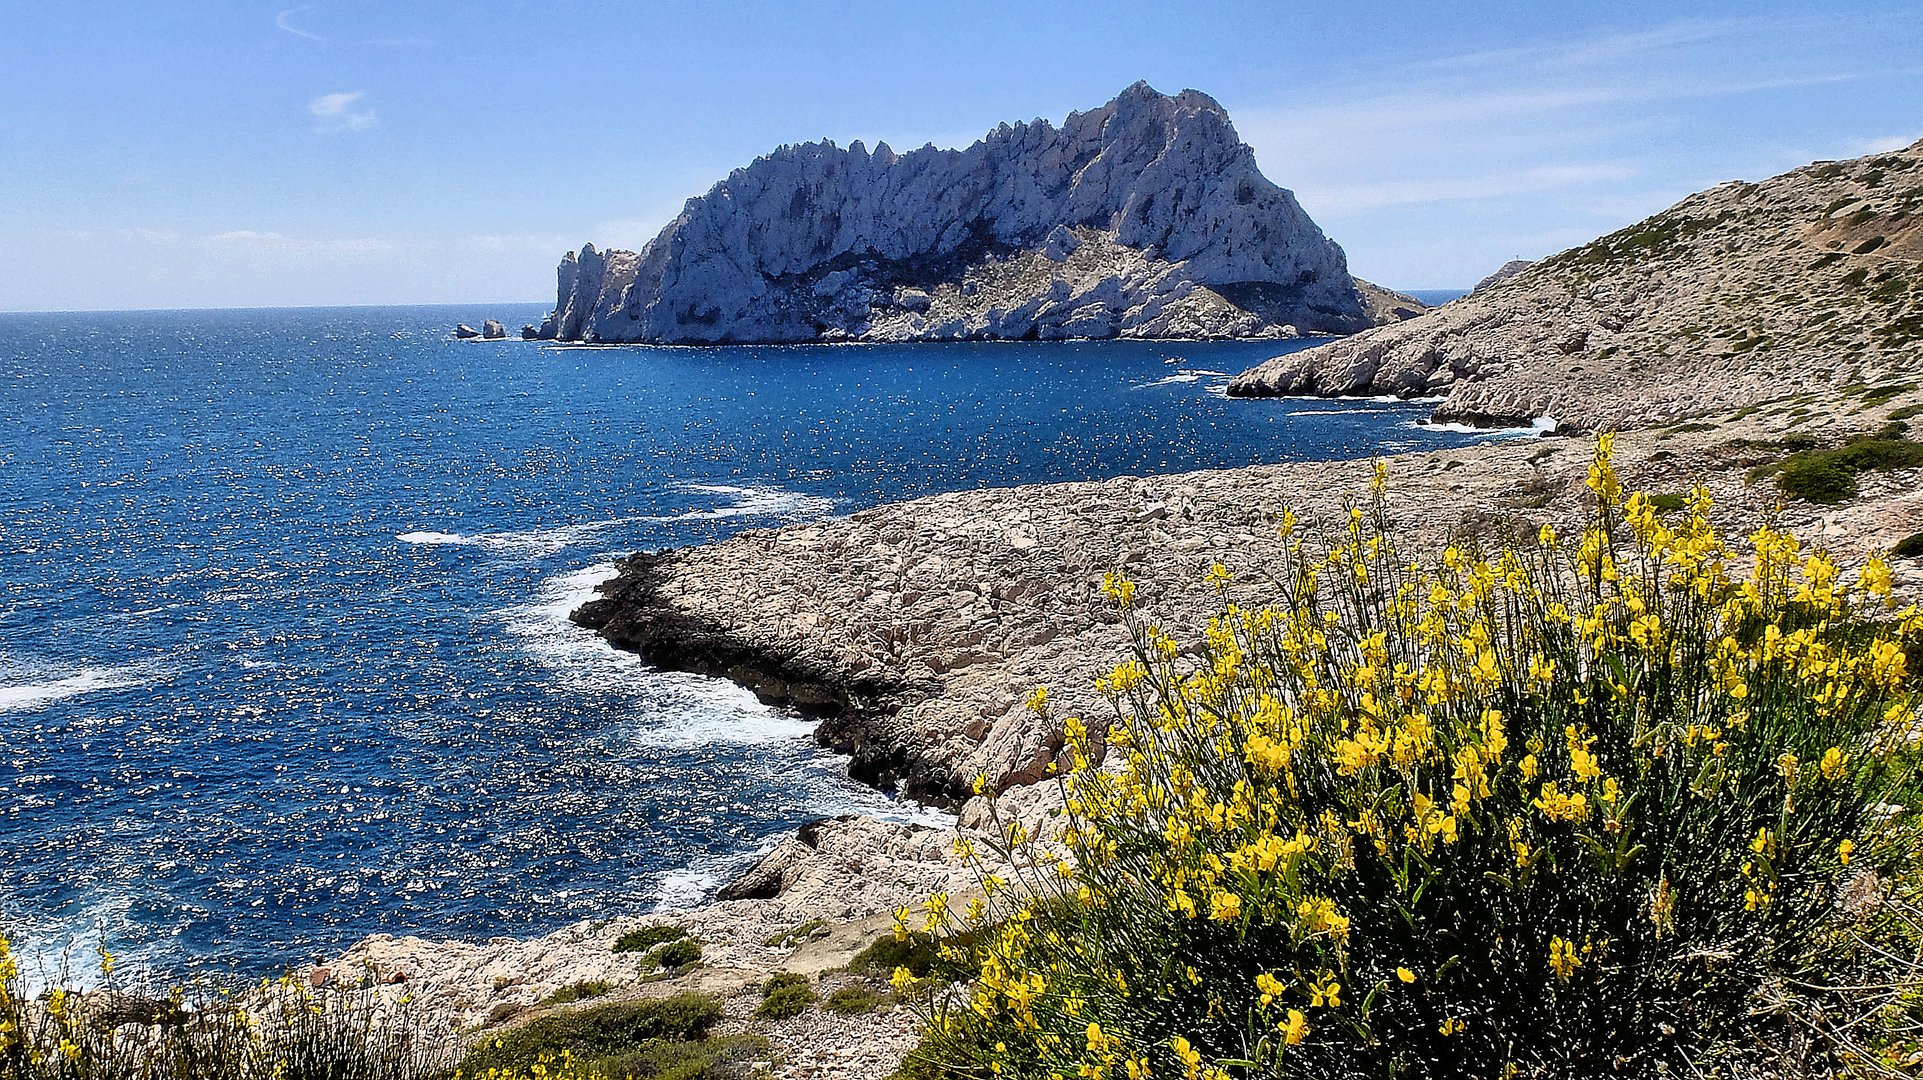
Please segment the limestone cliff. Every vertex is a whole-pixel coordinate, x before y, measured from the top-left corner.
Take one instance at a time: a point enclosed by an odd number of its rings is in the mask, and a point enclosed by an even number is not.
[[[1002,126],[963,151],[926,147],[906,153],[823,142],[781,147],[698,196],[639,253],[583,248],[560,263],[556,307],[538,331],[543,338],[608,342],[707,343],[1102,338],[1215,338],[1354,332],[1375,322],[1339,247],[1319,230],[1288,192],[1265,179],[1219,104],[1195,90],[1168,97],[1139,82],[1102,108],[1070,115],[1059,128],[1044,120]]]
[[[1649,219],[1528,267],[1421,318],[1272,360],[1238,377],[1228,388],[1233,395],[1312,394],[1446,395],[1437,419],[1500,424],[1550,415],[1567,428],[1639,426],[1750,405],[1790,393],[1917,375],[1923,360],[1923,141],[1899,152],[1806,166],[1760,183],[1730,182],[1694,195]]]

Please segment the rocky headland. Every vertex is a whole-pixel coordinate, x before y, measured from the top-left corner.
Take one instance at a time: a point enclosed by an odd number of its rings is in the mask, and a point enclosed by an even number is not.
[[[1594,430],[1668,422],[1751,405],[1799,390],[1878,382],[1916,373],[1923,317],[1923,141],[1902,151],[1805,166],[1759,183],[1729,182],[1694,195],[1642,222],[1482,284],[1470,295],[1421,318],[1272,360],[1240,375],[1229,387],[1231,395],[1447,395],[1434,414],[1438,420],[1511,425],[1550,415],[1567,428]]]
[[[639,253],[583,246],[559,264],[556,307],[536,332],[541,339],[684,344],[860,341],[1050,340],[1076,338],[1249,338],[1348,333],[1424,310],[1418,302],[1353,280],[1340,247],[1322,233],[1291,195],[1264,177],[1221,106],[1197,90],[1166,96],[1139,82],[1099,109],[1071,114],[1059,127],[1045,120],[1001,126],[964,150],[839,147],[828,141],[782,146],[699,195]]]
[[[1141,614],[1193,645],[1219,604],[1264,599],[1282,548],[1276,522],[1286,507],[1308,522],[1334,520],[1369,481],[1369,462],[1305,463],[938,495],[818,522],[744,532],[717,544],[631,556],[575,620],[659,666],[725,676],[817,719],[820,741],[849,752],[856,777],[958,810],[964,831],[984,822],[977,776],[1002,795],[1002,810],[1035,818],[1051,808],[1061,728],[1023,706],[1035,686],[1049,687],[1053,717],[1084,716],[1099,728],[1111,710],[1093,681],[1127,655],[1126,627],[1100,589],[1104,574],[1119,569],[1137,582]],[[1766,469],[1790,456],[1870,436],[1900,442],[1923,411],[1916,264],[1923,256],[1923,145],[1898,154],[1808,167],[1760,185],[1724,185],[1630,229],[1542,262],[1416,320],[1289,357],[1307,381],[1286,380],[1292,392],[1449,392],[1445,415],[1507,421],[1553,412],[1566,427],[1618,427],[1616,463],[1627,485],[1672,497],[1703,481],[1726,535],[1774,520],[1848,564],[1904,544],[1894,572],[1904,598],[1923,599],[1923,468],[1871,468],[1830,504],[1786,498]],[[848,1018],[817,1012],[772,1024],[752,1019],[757,984],[774,971],[808,973],[823,987],[873,977],[841,968],[888,927],[888,910],[939,889],[963,897],[973,878],[951,855],[947,832],[857,818],[818,823],[776,847],[711,903],[687,912],[617,913],[536,939],[473,944],[375,937],[345,957],[479,1030],[525,1017],[555,990],[587,978],[606,982],[616,997],[704,989],[724,997],[734,1024],[765,1033],[777,1051],[768,1069],[780,1076],[873,1077],[891,1070],[914,1035],[913,1018],[895,1006]],[[1583,438],[1502,436],[1465,449],[1390,457],[1391,508],[1407,551],[1434,550],[1452,538],[1532,535],[1544,522],[1568,529],[1583,519],[1591,444]],[[622,932],[671,921],[703,940],[703,965],[665,978],[646,972],[610,946]],[[1224,598],[1203,576],[1218,562],[1233,575]],[[1326,373],[1361,362],[1367,376],[1341,383]]]

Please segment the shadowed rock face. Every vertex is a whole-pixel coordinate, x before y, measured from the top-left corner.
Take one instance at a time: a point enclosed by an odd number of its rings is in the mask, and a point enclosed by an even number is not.
[[[1436,419],[1484,424],[1516,423],[1547,415],[1569,428],[1596,430],[1663,423],[1769,401],[1790,393],[1914,378],[1923,367],[1923,141],[1904,150],[1845,161],[1815,163],[1758,183],[1730,182],[1699,193],[1644,221],[1481,284],[1472,294],[1419,318],[1271,360],[1238,376],[1227,389],[1232,396],[1382,394],[1443,396]]]
[[[838,147],[829,141],[783,147],[733,174],[695,200],[638,254],[584,247],[560,263],[556,307],[539,330],[542,338],[612,342],[694,343],[1168,337],[1249,337],[1352,332],[1373,324],[1340,248],[1320,232],[1289,193],[1266,180],[1217,102],[1194,90],[1168,97],[1140,82],[1100,109],[1071,115],[1059,128],[1044,120],[1000,127],[965,150]]]

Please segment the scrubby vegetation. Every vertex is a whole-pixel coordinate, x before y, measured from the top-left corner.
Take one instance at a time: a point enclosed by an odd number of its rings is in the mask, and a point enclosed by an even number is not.
[[[822,1008],[839,1015],[856,1015],[869,1013],[878,1009],[887,999],[886,995],[869,986],[858,984],[850,984],[838,988],[829,994],[822,1004]]]
[[[707,995],[688,993],[657,1000],[612,1003],[546,1015],[483,1040],[466,1054],[455,1073],[459,1078],[510,1078],[545,1075],[555,1080],[672,1077],[681,1080],[723,1075],[718,1069],[742,1047],[708,1039],[708,1032],[723,1014],[719,1002]]]
[[[603,996],[609,992],[610,984],[602,980],[582,980],[562,986],[539,1001],[537,1005],[541,1007],[574,1003]]]
[[[1130,630],[1134,654],[1102,681],[1117,709],[1105,731],[1072,717],[1062,721],[1072,760],[1059,843],[1003,821],[992,858],[981,858],[983,897],[958,914],[941,894],[897,920],[902,945],[932,933],[973,978],[959,996],[902,969],[896,984],[924,990],[929,1033],[906,1067],[915,1075],[1089,1078],[1647,1076],[1874,1074],[1918,1051],[1916,665],[1923,662],[1923,613],[1892,610],[1890,568],[1873,558],[1854,576],[1772,527],[1736,546],[1716,533],[1702,489],[1675,520],[1620,488],[1602,438],[1589,478],[1595,517],[1578,537],[1552,532],[1491,552],[1455,545],[1427,564],[1397,552],[1381,481],[1328,540],[1306,540],[1284,519],[1290,549],[1266,604],[1224,603],[1197,649],[1179,643],[1141,615],[1132,583],[1112,575],[1106,585]]]
[[[790,948],[826,935],[831,931],[827,920],[820,918],[813,918],[764,939],[763,944],[769,947],[782,948]]]
[[[688,937],[686,929],[677,925],[668,924],[647,927],[622,934],[616,939],[611,948],[613,953],[645,952],[659,945]]]
[[[1830,450],[1802,449],[1779,461],[1751,469],[1751,480],[1774,477],[1779,490],[1787,497],[1820,503],[1835,503],[1854,497],[1858,492],[1858,475],[1865,472],[1923,467],[1923,445],[1907,438],[1902,428],[1893,426],[1871,436],[1859,437]]]
[[[180,990],[160,999],[125,993],[113,986],[111,954],[99,954],[104,987],[85,994],[55,988],[31,995],[24,990],[19,965],[5,937],[0,937],[0,1076],[10,1080],[294,1080],[431,1080],[445,1076],[459,1050],[451,1031],[423,1016],[406,995],[394,997],[369,984],[331,985],[316,990],[291,979],[262,983],[242,993],[192,995]]]
[[[761,987],[761,999],[754,1014],[757,1019],[774,1020],[785,1019],[800,1015],[817,1001],[817,996],[806,976],[789,972],[781,972],[766,980]]]
[[[690,967],[700,962],[703,954],[699,943],[692,939],[684,937],[655,947],[644,956],[642,964],[665,970],[676,971]]]

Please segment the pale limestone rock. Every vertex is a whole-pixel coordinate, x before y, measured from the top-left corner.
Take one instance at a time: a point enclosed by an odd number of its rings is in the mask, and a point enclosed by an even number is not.
[[[556,307],[539,332],[544,338],[608,342],[705,343],[841,340],[893,341],[1108,337],[1247,337],[1358,330],[1375,322],[1339,247],[1322,234],[1288,192],[1265,180],[1219,104],[1195,90],[1168,97],[1139,82],[1101,109],[1073,114],[1058,128],[1046,121],[1001,126],[965,150],[839,147],[827,142],[785,146],[735,173],[695,200],[638,254],[584,247],[559,265]]]

